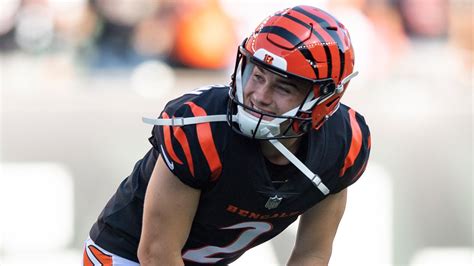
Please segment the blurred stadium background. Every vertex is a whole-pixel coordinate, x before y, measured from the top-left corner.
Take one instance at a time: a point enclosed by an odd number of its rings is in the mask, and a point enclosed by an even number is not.
[[[310,4],[330,11],[344,23],[351,33],[356,53],[356,67],[361,73],[351,84],[344,102],[364,114],[371,127],[373,146],[370,164],[364,177],[349,189],[349,203],[337,236],[331,265],[473,265],[473,182],[472,86],[473,78],[473,4],[471,0],[316,0],[310,1],[202,0],[0,0],[0,265],[80,265],[83,243],[93,222],[122,179],[126,177],[135,163],[151,147],[147,141],[151,128],[141,122],[141,116],[158,116],[166,101],[187,91],[204,85],[228,83],[237,46],[265,16],[284,7],[300,4]],[[274,241],[246,254],[236,265],[283,265],[289,255],[296,231],[294,226]]]

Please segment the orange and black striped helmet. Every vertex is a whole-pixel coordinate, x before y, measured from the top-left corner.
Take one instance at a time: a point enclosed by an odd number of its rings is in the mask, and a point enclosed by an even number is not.
[[[244,42],[239,48],[235,70],[232,79],[232,87],[230,93],[233,103],[248,109],[239,98],[237,79],[244,72],[245,64],[250,60],[254,63],[284,77],[301,79],[311,84],[313,96],[307,103],[302,103],[298,110],[290,116],[282,116],[282,118],[291,119],[291,127],[295,133],[304,133],[311,128],[319,129],[322,125],[338,108],[340,99],[344,93],[350,79],[358,73],[353,73],[354,63],[354,53],[349,33],[343,24],[327,12],[311,6],[295,6],[278,12],[266,18]]]

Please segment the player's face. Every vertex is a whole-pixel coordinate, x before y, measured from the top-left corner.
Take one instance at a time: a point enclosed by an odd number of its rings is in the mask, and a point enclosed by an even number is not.
[[[308,89],[294,81],[290,81],[268,71],[258,66],[255,66],[252,71],[243,91],[244,100],[244,104],[263,112],[275,115],[281,115],[292,109],[298,107],[303,101],[306,96]],[[263,120],[272,120],[272,118],[264,115]],[[257,117],[261,116],[249,110],[248,111]]]

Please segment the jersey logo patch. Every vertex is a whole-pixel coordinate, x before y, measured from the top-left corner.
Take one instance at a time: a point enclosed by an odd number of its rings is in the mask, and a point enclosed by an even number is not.
[[[277,208],[281,202],[283,198],[282,197],[278,197],[278,195],[276,195],[272,197],[269,197],[268,201],[266,202],[265,207],[270,210],[271,209]]]
[[[166,163],[171,170],[174,170],[174,163],[171,161],[170,161],[165,152],[162,145],[160,145],[160,146],[162,153],[164,159]]]

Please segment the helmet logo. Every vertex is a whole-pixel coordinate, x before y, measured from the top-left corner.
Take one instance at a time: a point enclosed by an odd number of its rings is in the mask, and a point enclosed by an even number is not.
[[[274,58],[270,55],[269,54],[265,54],[263,62],[264,61],[266,63],[271,65],[273,61]]]
[[[287,70],[287,62],[284,58],[274,54],[267,50],[263,48],[259,48],[254,54],[255,57],[259,59],[265,63],[273,66],[285,71]]]

